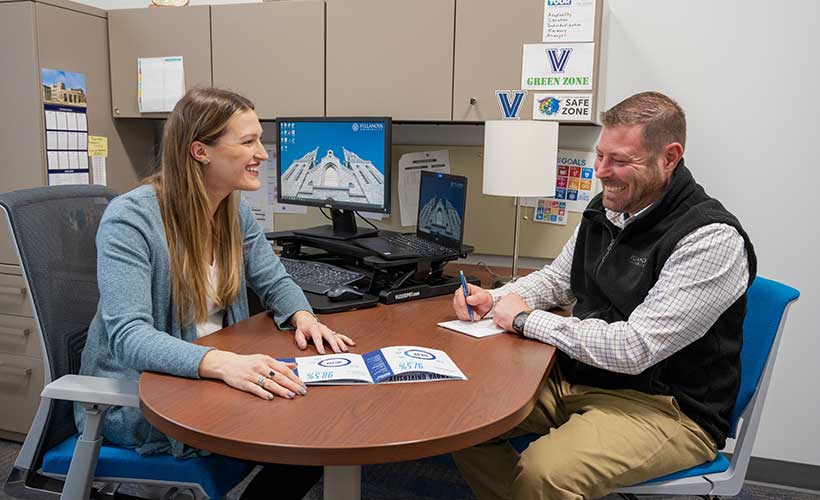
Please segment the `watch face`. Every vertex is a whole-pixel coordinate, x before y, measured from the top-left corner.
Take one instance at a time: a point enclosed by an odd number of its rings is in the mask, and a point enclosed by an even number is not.
[[[516,333],[523,333],[525,323],[529,313],[522,311],[515,316],[513,320],[513,328]]]

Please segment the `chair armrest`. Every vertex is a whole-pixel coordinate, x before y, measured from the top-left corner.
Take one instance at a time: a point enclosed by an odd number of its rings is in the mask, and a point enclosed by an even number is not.
[[[138,382],[129,380],[77,375],[66,375],[46,385],[41,393],[42,397],[52,399],[74,401],[84,403],[116,406],[139,407]]]

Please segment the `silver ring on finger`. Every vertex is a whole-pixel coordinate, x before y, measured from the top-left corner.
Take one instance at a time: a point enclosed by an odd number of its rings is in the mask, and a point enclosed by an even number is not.
[[[265,381],[267,380],[265,376],[261,375],[259,375],[256,382],[260,387],[264,387]]]

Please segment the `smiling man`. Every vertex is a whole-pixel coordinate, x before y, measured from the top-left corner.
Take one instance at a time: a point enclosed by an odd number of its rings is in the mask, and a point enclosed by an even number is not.
[[[551,265],[491,292],[471,285],[467,301],[480,316],[492,315],[495,323],[509,331],[555,346],[559,350],[556,364],[529,417],[510,434],[455,454],[456,462],[478,499],[576,499],[600,497],[618,487],[634,484],[712,460],[728,436],[728,419],[738,391],[740,370],[739,357],[747,287],[755,277],[756,261],[751,242],[737,219],[698,185],[683,160],[686,137],[685,113],[675,101],[657,92],[644,92],[628,98],[602,114],[603,129],[596,150],[595,172],[604,190],[590,202],[579,227]],[[542,435],[519,454],[506,439],[526,432]],[[460,319],[469,320],[463,293],[454,293],[454,309]],[[550,308],[572,306],[571,318],[548,313]]]

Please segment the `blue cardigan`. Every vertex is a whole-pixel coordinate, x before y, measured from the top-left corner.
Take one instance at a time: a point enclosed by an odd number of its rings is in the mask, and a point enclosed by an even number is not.
[[[96,237],[98,282],[100,299],[96,313],[90,325],[81,363],[80,374],[134,380],[145,370],[198,379],[198,365],[210,348],[192,344],[197,337],[195,326],[181,327],[171,295],[170,258],[156,192],[152,185],[143,185],[111,201],[104,214]],[[282,328],[293,313],[303,309],[313,312],[303,293],[287,273],[263,233],[248,205],[240,203],[239,220],[243,238],[244,271],[238,298],[225,310],[225,324],[230,325],[249,317],[246,285],[250,285],[266,308],[273,311],[275,323]],[[141,454],[169,452],[177,457],[188,456],[199,452],[163,434],[146,421],[138,408],[114,407],[106,414],[102,436],[117,445],[134,448]],[[75,421],[81,430],[86,416],[80,405],[75,405]]]

